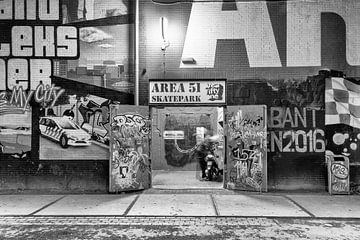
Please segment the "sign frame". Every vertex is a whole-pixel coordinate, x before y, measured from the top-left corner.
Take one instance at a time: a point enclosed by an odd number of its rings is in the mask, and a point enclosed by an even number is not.
[[[149,79],[149,88],[148,92],[149,102],[149,106],[156,106],[160,105],[171,106],[192,106],[196,105],[207,106],[227,106],[227,80],[223,78],[220,79],[214,78],[212,79]],[[218,83],[223,85],[223,91],[222,95],[223,99],[221,100],[213,100],[213,103],[211,100],[198,102],[157,102],[151,101],[153,96],[159,96],[161,97],[165,95],[162,93],[155,95],[151,93],[151,89],[154,83],[160,83],[158,84],[166,83],[170,84],[173,83],[178,84],[182,83],[184,85],[192,83],[199,83],[201,89],[204,84],[208,83],[212,83],[216,84]],[[170,97],[191,96],[196,96],[192,95],[187,91],[172,95],[166,95]],[[166,92],[166,94],[170,92]],[[185,94],[189,93],[189,95]],[[187,85],[184,89],[187,87]]]

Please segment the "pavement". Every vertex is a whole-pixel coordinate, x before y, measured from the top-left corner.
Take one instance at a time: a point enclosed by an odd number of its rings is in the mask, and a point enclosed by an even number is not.
[[[324,193],[254,193],[233,191],[223,189],[204,189],[170,190],[151,189],[143,191],[119,194],[78,194],[66,195],[56,194],[52,195],[38,194],[0,194],[0,239],[360,239],[360,195],[331,195]]]
[[[135,216],[180,216],[194,217],[198,216],[217,217],[272,217],[279,218],[283,217],[306,218],[321,218],[360,219],[360,195],[330,195],[326,193],[312,194],[305,193],[299,194],[258,193],[240,192],[223,189],[191,190],[161,190],[152,189],[143,191],[119,194],[105,194],[43,195],[22,194],[0,195],[0,217],[13,216]]]

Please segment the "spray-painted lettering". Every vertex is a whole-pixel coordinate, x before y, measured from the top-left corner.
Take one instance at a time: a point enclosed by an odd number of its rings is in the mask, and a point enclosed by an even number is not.
[[[128,114],[126,115],[118,115],[113,117],[113,120],[112,127],[118,128],[118,129],[117,133],[121,135],[119,137],[125,138],[137,136],[140,137],[144,135],[148,135],[150,133],[149,124],[149,119],[142,117],[144,116]]]
[[[315,109],[311,109],[294,107],[292,108],[288,107],[284,108],[280,107],[271,107],[269,113],[269,120],[268,125],[270,129],[268,137],[269,139],[269,146],[268,151],[273,152],[298,152],[302,153],[309,152],[325,152],[325,133],[323,129],[317,128],[318,120],[317,112]]]
[[[342,164],[338,163],[334,163],[331,165],[331,169],[332,175],[333,173],[335,177],[340,179],[344,179],[348,178],[349,173],[347,167]]]
[[[182,59],[191,57],[196,60],[196,64],[188,64],[180,63],[180,68],[213,68],[215,64],[215,58],[217,39],[242,39],[244,40],[250,67],[282,67],[269,12],[266,1],[244,2],[240,1],[235,4],[237,10],[227,11],[222,11],[222,2],[211,2],[193,3],[192,8],[183,49]],[[321,66],[321,14],[325,12],[335,13],[342,17],[346,25],[346,60],[351,65],[360,65],[360,45],[357,43],[360,38],[360,19],[357,12],[360,7],[360,2],[357,0],[327,0],[307,1],[286,1],[287,8],[286,12],[287,20],[286,33],[287,31],[286,48],[286,65],[290,67],[301,66]],[[227,26],[229,22],[234,23],[231,27]],[[212,18],[212,22],[207,20]]]
[[[63,94],[65,90],[55,86],[56,85],[50,85],[52,86],[40,84],[36,89],[37,90],[24,91],[22,87],[17,87],[19,88],[14,87],[9,100],[7,96],[6,92],[0,93],[0,100],[1,106],[10,105],[16,106],[18,108],[22,108],[24,111],[29,108],[29,105],[32,98],[38,103],[44,106],[52,108],[55,104],[59,97]]]

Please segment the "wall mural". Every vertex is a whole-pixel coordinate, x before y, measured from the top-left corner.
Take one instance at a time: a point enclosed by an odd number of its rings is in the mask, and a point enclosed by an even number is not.
[[[88,94],[83,95],[79,94],[68,94],[68,90],[59,100],[55,107],[49,108],[42,108],[40,111],[40,131],[41,135],[40,142],[40,159],[68,159],[66,160],[83,158],[88,159],[104,160],[108,159],[109,153],[109,132],[110,130],[109,107],[111,103],[117,103],[110,100]]]
[[[39,84],[35,90],[24,91],[22,87],[14,87],[11,92],[4,91],[0,93],[0,118],[1,122],[0,131],[0,147],[1,145],[0,153],[4,158],[4,159],[9,157],[9,155],[15,159],[30,159],[31,143],[32,113],[30,104],[31,102],[38,104],[44,108],[48,108],[52,109],[62,97],[65,90],[58,87],[41,84]]]
[[[360,162],[359,156],[360,130],[360,117],[359,110],[360,100],[359,102],[360,94],[360,85],[354,80],[342,78],[331,78],[326,80],[326,113],[325,117],[326,121],[327,151],[328,154],[339,154],[350,158],[350,162]]]
[[[227,170],[228,172],[226,182],[227,188],[234,189],[260,191],[267,191],[267,172],[266,139],[266,106],[256,106],[234,106],[228,107],[228,141],[227,145],[228,151]]]
[[[319,114],[313,109],[290,107],[283,108],[281,107],[270,107],[269,124],[269,147],[271,152],[294,153],[323,153],[325,150],[325,143],[324,139],[325,135],[324,131],[319,124],[317,117]]]
[[[325,113],[326,125],[325,127],[327,143],[326,148],[326,158],[329,165],[339,167],[335,170],[342,168],[342,172],[347,172],[346,177],[340,178],[334,173],[333,181],[330,186],[333,193],[345,193],[349,191],[349,178],[351,174],[349,165],[356,165],[360,163],[360,116],[359,112],[360,100],[360,86],[355,79],[337,78],[329,78],[326,82],[325,99],[326,109]],[[355,190],[359,184],[353,182],[351,187]]]
[[[32,1],[27,3],[19,2],[16,8],[13,9],[13,1],[1,1],[0,6],[1,10],[0,17],[1,42],[0,67],[0,99],[0,120],[1,124],[0,137],[0,153],[4,159],[8,159],[9,154],[15,159],[29,159],[31,147],[32,118],[32,106],[53,107],[64,92],[60,87],[51,84],[51,76],[53,73],[52,59],[57,58],[69,59],[78,56],[77,33],[77,29],[72,26],[61,26],[59,1],[54,0],[52,1]]]
[[[148,117],[148,108],[144,108],[142,113],[128,113],[124,114],[121,106],[112,105],[111,113],[110,153],[110,192],[114,192],[128,190],[132,190],[149,188],[151,185],[151,169],[149,155],[150,120]]]
[[[16,159],[22,159],[29,157],[31,149],[31,107],[20,103],[20,105],[14,104],[12,102],[13,99],[10,94],[4,91],[0,93],[0,155],[1,159],[11,158]]]
[[[80,51],[79,58],[74,60],[64,60],[60,59],[54,62],[55,66],[55,75],[71,79],[80,82],[125,92],[133,92],[134,88],[134,74],[132,74],[134,69],[133,55],[131,50],[132,46],[132,41],[129,33],[132,29],[133,25],[127,19],[125,22],[120,18],[129,14],[129,0],[64,0],[62,3],[63,19],[63,23],[72,23],[79,26],[79,49]]]
[[[342,155],[349,158],[350,163],[359,163],[360,161],[359,159],[360,153],[359,145],[360,141],[360,129],[345,125],[341,124],[336,124],[332,125],[326,125],[326,142],[327,140],[326,151],[327,155]]]
[[[318,75],[309,76],[302,79],[254,80],[245,82],[233,83],[229,88],[233,91],[229,91],[228,102],[233,105],[244,105],[263,104],[267,106],[268,145],[269,179],[269,187],[276,186],[288,187],[299,183],[296,187],[307,185],[310,189],[317,184],[324,187],[326,179],[326,169],[324,152],[326,143],[325,138],[325,103],[325,79],[330,75],[341,76],[341,72],[330,70],[332,71],[320,71]]]
[[[107,1],[99,0],[62,0],[63,3],[62,8],[64,21],[69,22],[75,22],[100,19],[109,17],[120,16],[128,13],[128,4],[129,0],[105,0]]]
[[[68,82],[70,87],[64,84],[66,91],[63,97],[59,99],[57,105],[49,108],[42,108],[40,114],[40,160],[60,160],[64,159],[71,160],[81,159],[94,160],[109,160],[109,139],[110,127],[109,108],[110,104],[118,104],[119,102],[114,100],[115,93],[108,94],[108,89],[129,93],[133,91],[133,65],[132,42],[129,33],[133,26],[131,19],[126,17],[129,13],[129,0],[108,0],[104,1],[94,0],[64,0],[59,2],[61,7],[61,18],[58,22],[76,26],[77,54],[70,59],[58,58],[53,58],[53,74],[59,82]]]
[[[50,188],[85,190],[105,190],[108,176],[109,142],[110,123],[109,112],[109,105],[123,98],[123,93],[130,98],[133,85],[133,62],[131,31],[133,24],[131,17],[131,3],[127,0],[68,0],[28,1],[2,0],[0,4],[0,162],[1,172],[5,174],[1,176],[1,188],[18,189],[37,188],[48,183]],[[112,88],[111,94],[107,93],[108,88]],[[74,160],[64,162],[59,160]]]
[[[325,149],[324,111],[325,107],[324,102],[324,94],[326,74],[321,71],[318,75],[312,76],[308,76],[305,80],[297,79],[268,81],[271,86],[271,97],[268,101],[268,147],[269,171],[271,178],[275,178],[273,184],[279,184],[290,185],[289,178],[292,178],[302,182],[312,188],[315,182],[320,185],[325,184],[326,174],[326,169],[324,153]],[[314,178],[308,177],[304,177],[304,175],[314,176]]]

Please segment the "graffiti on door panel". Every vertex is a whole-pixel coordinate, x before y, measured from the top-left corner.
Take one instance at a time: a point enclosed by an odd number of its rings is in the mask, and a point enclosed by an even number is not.
[[[150,179],[147,178],[150,176],[150,166],[148,152],[148,145],[150,130],[150,121],[149,119],[137,114],[125,114],[121,115],[117,115],[113,117],[111,125],[112,150],[111,161],[111,177],[116,187],[122,189],[143,189],[145,184],[150,184]]]
[[[228,146],[229,148],[230,162],[228,187],[233,188],[249,190],[255,190],[260,191],[264,180],[263,168],[264,152],[264,146],[266,146],[266,130],[264,126],[264,117],[256,113],[246,112],[245,114],[240,110],[236,112],[231,112],[228,120],[229,138]]]

